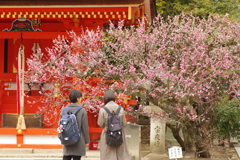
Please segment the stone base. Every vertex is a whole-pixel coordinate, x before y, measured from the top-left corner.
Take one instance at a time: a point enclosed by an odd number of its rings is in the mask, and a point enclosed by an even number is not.
[[[150,125],[142,125],[141,128],[141,143],[150,143]]]
[[[144,116],[140,115],[138,117],[138,122],[136,122],[140,125],[150,125],[150,118],[148,116]]]
[[[144,144],[149,144],[150,142],[150,118],[147,116],[139,115],[138,118],[137,124],[141,125],[141,143]]]

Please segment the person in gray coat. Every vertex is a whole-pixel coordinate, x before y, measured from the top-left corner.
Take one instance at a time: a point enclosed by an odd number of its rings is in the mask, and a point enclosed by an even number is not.
[[[100,159],[103,160],[130,160],[130,158],[126,143],[124,131],[122,131],[123,140],[123,144],[120,146],[114,147],[116,146],[108,146],[106,143],[106,134],[108,123],[107,125],[108,114],[102,107],[99,112],[98,119],[98,125],[102,128],[103,128],[100,139]],[[111,91],[109,90],[104,93],[104,101],[105,107],[109,109],[111,113],[113,111],[115,111],[116,112],[119,105],[116,103],[115,102],[115,94]],[[125,109],[121,108],[119,115],[122,119],[123,127],[126,123],[126,120],[124,110]]]
[[[81,160],[81,156],[87,155],[86,154],[86,147],[90,146],[89,145],[89,140],[88,121],[87,113],[86,113],[85,109],[82,109],[77,112],[76,117],[80,134],[80,140],[76,143],[72,145],[66,145],[68,146],[63,145],[63,160],[72,160],[70,159],[77,160]],[[71,90],[69,95],[69,99],[71,103],[66,106],[68,110],[72,112],[78,107],[81,102],[82,92],[76,89],[72,89],[74,90]],[[63,115],[63,111],[62,110],[61,115]]]

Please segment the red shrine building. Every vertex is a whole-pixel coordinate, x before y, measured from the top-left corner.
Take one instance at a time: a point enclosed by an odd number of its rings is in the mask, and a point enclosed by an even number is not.
[[[155,0],[70,0],[66,1],[52,0],[39,0],[35,1],[29,0],[9,0],[5,1],[0,1],[0,148],[61,148],[60,142],[57,137],[56,126],[57,128],[57,121],[50,125],[45,125],[41,120],[32,118],[37,112],[37,108],[31,107],[28,103],[24,102],[24,113],[26,125],[26,129],[16,129],[19,113],[17,107],[17,94],[16,79],[18,71],[18,56],[19,48],[23,43],[24,47],[25,60],[33,54],[34,46],[39,45],[44,53],[44,49],[53,45],[53,40],[62,35],[67,35],[67,31],[74,31],[80,35],[82,29],[96,29],[99,27],[103,29],[107,29],[109,25],[109,20],[117,26],[118,20],[124,20],[125,26],[137,25],[139,19],[146,17],[150,21],[156,15],[155,10]],[[91,141],[98,138],[101,130],[97,125],[97,117],[88,112],[89,122],[89,128]],[[40,97],[39,92],[34,92],[28,97],[37,99]],[[125,99],[126,104],[135,104],[129,99]],[[29,122],[28,117],[32,123]]]

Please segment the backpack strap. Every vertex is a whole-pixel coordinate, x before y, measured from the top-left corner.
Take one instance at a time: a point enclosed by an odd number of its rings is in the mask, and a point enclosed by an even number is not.
[[[62,108],[63,112],[64,115],[68,114],[69,110],[65,107]]]
[[[111,113],[108,108],[107,108],[104,106],[101,108],[105,109],[109,116],[111,115]]]
[[[122,106],[119,106],[116,112],[116,116],[117,115],[120,113],[121,107]]]
[[[102,108],[105,109],[109,116],[110,114],[111,116],[111,113],[108,108],[107,109],[104,105]],[[122,106],[119,106],[115,114],[118,115],[120,113],[121,107]]]
[[[83,108],[79,106],[72,112],[73,113],[71,114],[75,114],[81,109]],[[63,107],[63,112],[64,114],[68,114],[70,112],[71,113],[67,108],[65,107]]]
[[[72,114],[75,114],[81,109],[83,108],[79,106],[80,107],[78,107],[74,110]]]

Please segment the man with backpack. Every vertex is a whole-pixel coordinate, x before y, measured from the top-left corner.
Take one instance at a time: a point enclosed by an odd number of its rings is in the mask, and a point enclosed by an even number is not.
[[[126,120],[125,116],[124,109],[118,105],[115,101],[115,94],[111,91],[109,90],[104,93],[104,103],[105,105],[100,109],[98,117],[98,125],[103,128],[102,135],[101,133],[100,148],[100,159],[103,160],[130,160],[130,158],[127,147],[125,139],[125,135],[123,130],[123,126],[126,124]]]
[[[81,160],[81,156],[87,155],[86,154],[86,149],[89,145],[89,141],[88,120],[86,110],[79,106],[81,102],[82,92],[76,89],[72,89],[74,90],[71,90],[69,95],[69,99],[71,103],[64,107],[61,112],[58,131],[59,133],[59,138],[61,142],[63,145],[63,160]]]

